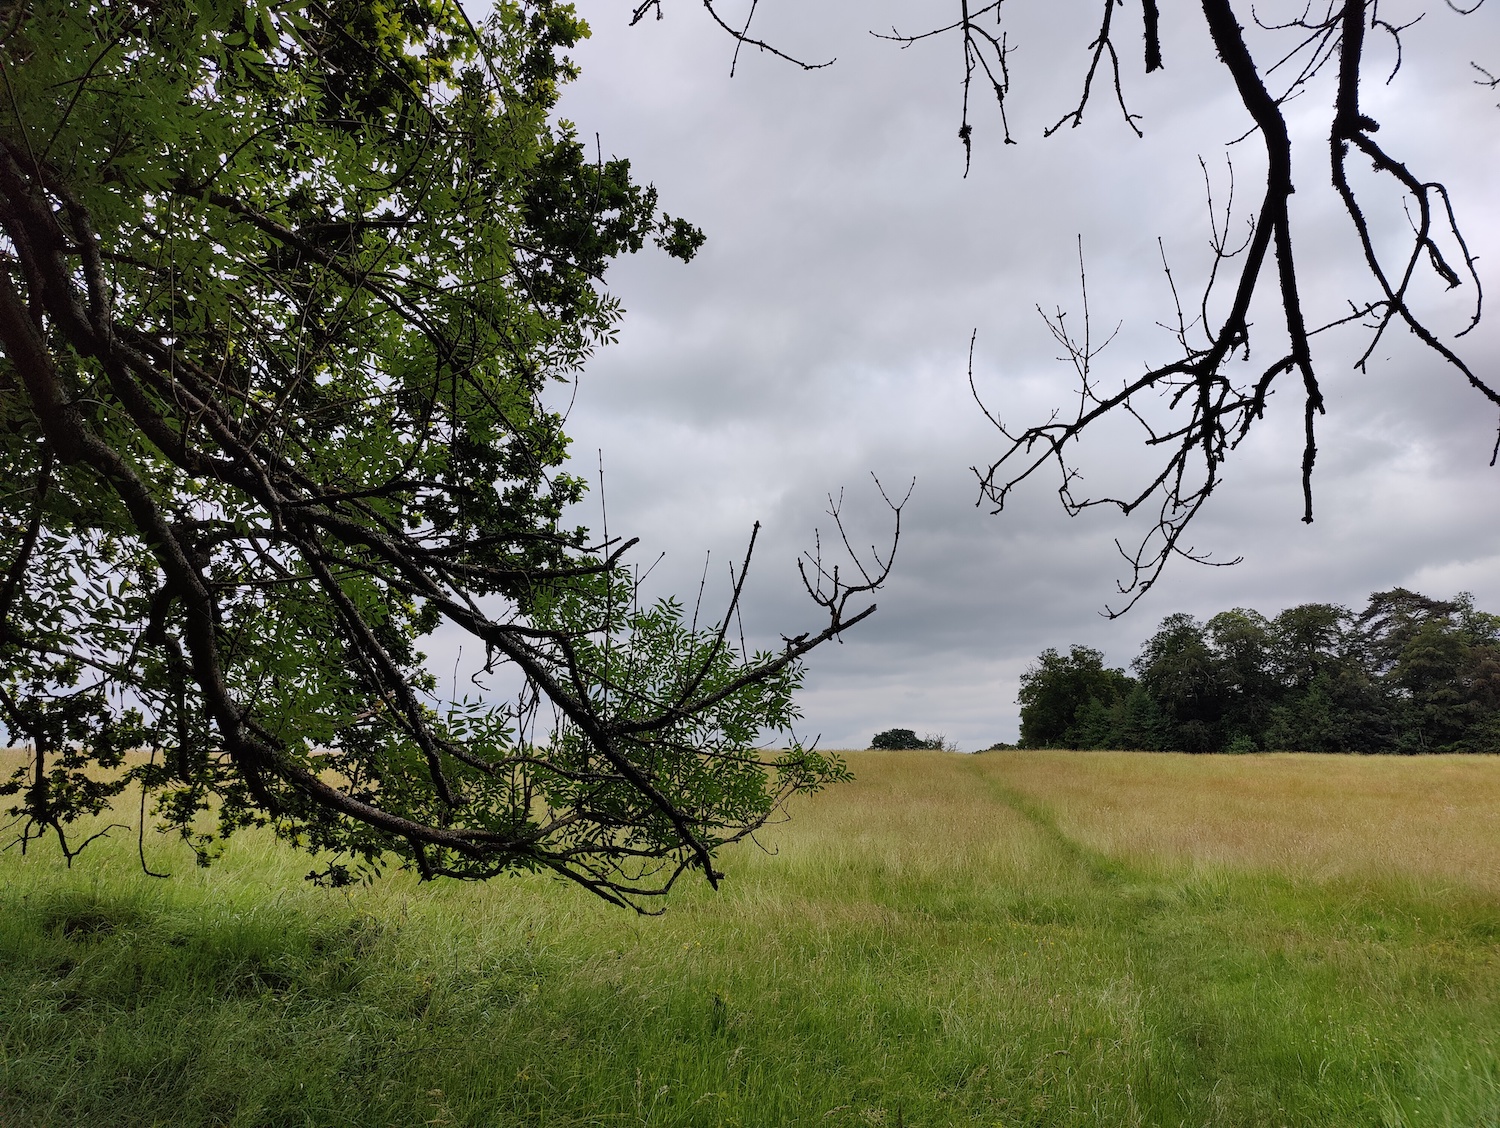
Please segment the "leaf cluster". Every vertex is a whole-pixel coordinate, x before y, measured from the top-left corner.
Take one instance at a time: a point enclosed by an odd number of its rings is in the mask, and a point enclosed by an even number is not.
[[[872,739],[870,748],[882,750],[943,750],[950,748],[943,734],[929,734],[919,737],[914,730],[902,728],[893,728],[876,734]]]
[[[168,0],[75,4],[41,0],[4,8],[0,40],[0,456],[0,723],[29,759],[8,787],[23,843],[52,831],[71,855],[68,827],[136,784],[206,863],[234,829],[258,823],[324,856],[321,877],[346,882],[396,859],[428,876],[486,877],[516,866],[551,868],[616,901],[661,892],[687,866],[715,879],[712,851],[761,824],[787,795],[841,777],[840,765],[808,750],[765,756],[757,741],[790,726],[801,655],[847,626],[848,585],[835,582],[828,627],[761,655],[730,644],[725,631],[744,580],[718,628],[701,627],[673,601],[639,610],[619,542],[597,543],[563,519],[586,485],[566,469],[569,439],[549,395],[615,334],[622,310],[602,283],[609,262],[651,243],[686,261],[704,240],[693,225],[658,211],[656,189],[634,181],[628,160],[590,153],[555,111],[560,88],[578,72],[566,53],[588,30],[566,3],[502,1],[479,27],[449,0]],[[486,659],[478,698],[444,700],[422,650],[438,627],[466,634]],[[496,705],[496,686],[518,686],[512,701]]]

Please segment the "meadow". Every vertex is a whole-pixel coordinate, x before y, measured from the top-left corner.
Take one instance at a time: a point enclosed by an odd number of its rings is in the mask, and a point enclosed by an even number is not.
[[[550,879],[525,875],[480,886],[418,883],[402,873],[356,891],[322,891],[301,880],[310,860],[263,838],[244,836],[207,872],[167,839],[146,838],[148,857],[170,880],[142,875],[133,833],[97,843],[69,871],[50,848],[0,854],[0,1125],[716,1126],[1157,1125],[1500,1125],[1500,758],[1005,752],[971,756],[928,751],[848,754],[857,780],[797,804],[790,820],[726,854],[724,889],[683,886],[663,917],[637,918]]]

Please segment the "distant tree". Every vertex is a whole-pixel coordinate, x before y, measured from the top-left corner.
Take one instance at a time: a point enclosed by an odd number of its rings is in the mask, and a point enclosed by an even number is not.
[[[1386,689],[1353,665],[1321,670],[1295,692],[1288,693],[1271,710],[1260,744],[1265,749],[1335,753],[1378,753],[1396,751],[1397,724]]]
[[[1123,700],[1107,703],[1091,695],[1075,712],[1071,724],[1059,740],[1050,742],[1050,746],[1086,749],[1107,749],[1124,747],[1122,716]]]
[[[946,741],[942,735],[928,735],[920,738],[912,729],[896,728],[880,732],[873,737],[870,748],[881,750],[946,750]]]
[[[1099,708],[1107,712],[1128,694],[1131,682],[1123,671],[1105,667],[1102,652],[1075,644],[1065,656],[1049,648],[1021,675],[1018,701],[1021,706],[1019,747],[1026,748],[1101,746],[1097,744],[1082,745],[1085,735],[1079,726],[1081,720],[1089,723],[1088,740],[1100,739],[1097,715]]]
[[[1473,717],[1467,737],[1468,751],[1487,753],[1500,753],[1500,646],[1488,644],[1472,649],[1466,682],[1467,696]]]
[[[1162,714],[1168,748],[1191,752],[1219,751],[1225,742],[1223,719],[1228,695],[1223,665],[1213,650],[1206,628],[1189,614],[1179,613],[1167,616],[1156,633],[1145,644],[1132,665],[1141,684]]]
[[[1335,604],[1302,604],[1285,610],[1276,616],[1271,626],[1273,675],[1284,690],[1295,693],[1305,690],[1317,675],[1337,668],[1348,660],[1349,641],[1348,628],[1354,616],[1346,609]]]
[[[1394,730],[1388,694],[1362,661],[1352,612],[1337,605],[1312,603],[1289,608],[1279,613],[1272,622],[1272,672],[1279,688],[1272,701],[1260,742],[1264,748],[1327,752],[1390,751]]]
[[[1439,601],[1400,588],[1373,594],[1359,619],[1360,639],[1370,667],[1389,687],[1400,713],[1398,751],[1419,752],[1467,749],[1472,746],[1471,731],[1481,745],[1490,743],[1483,733],[1492,728],[1488,670],[1494,661],[1500,639],[1500,618],[1475,610],[1472,597],[1464,593],[1452,601]]]
[[[1372,594],[1356,620],[1357,641],[1367,668],[1377,674],[1390,674],[1400,665],[1402,654],[1424,629],[1437,625],[1448,625],[1459,608],[1458,602],[1437,600],[1402,587]]]
[[[1134,750],[1181,750],[1171,720],[1145,685],[1137,682],[1120,708],[1119,747]]]
[[[1073,663],[1049,649],[1028,672],[1023,683],[1031,713],[1023,712],[1023,732],[1042,731],[1052,746],[1200,752],[1274,750],[1379,753],[1500,750],[1500,617],[1475,609],[1471,595],[1444,602],[1402,589],[1374,593],[1361,616],[1330,604],[1307,604],[1282,611],[1272,620],[1242,607],[1212,616],[1205,625],[1186,613],[1168,616],[1132,663],[1139,680],[1128,680],[1117,698],[1080,688],[1074,667],[1097,668],[1096,653],[1075,646]]]
[[[1269,714],[1279,700],[1279,684],[1274,667],[1275,634],[1273,625],[1258,611],[1237,608],[1215,615],[1206,623],[1206,632],[1218,663],[1222,710],[1219,726],[1226,750],[1232,743],[1239,752],[1255,750],[1268,721]]]
[[[768,653],[748,653],[730,637],[745,567],[718,621],[670,600],[642,607],[620,544],[563,523],[585,484],[564,470],[569,440],[545,396],[614,335],[621,310],[600,281],[611,260],[651,242],[686,260],[703,239],[694,227],[657,211],[655,190],[634,182],[628,162],[588,151],[556,113],[559,89],[577,73],[565,54],[587,31],[566,3],[502,0],[481,28],[448,0],[36,2],[0,5],[0,691],[0,724],[32,756],[8,785],[22,843],[53,832],[70,859],[79,847],[68,828],[138,785],[206,861],[234,829],[255,823],[324,855],[323,878],[342,883],[396,859],[426,877],[483,878],[517,868],[552,870],[613,901],[643,904],[691,869],[716,882],[715,850],[758,827],[787,796],[844,776],[842,765],[789,739],[802,657],[870,613],[849,603],[880,585],[890,560],[861,570],[853,587],[816,556],[803,567],[822,622]],[[441,693],[420,649],[441,624],[482,658],[485,694]],[[786,737],[785,754],[758,750],[764,730]],[[492,703],[495,687],[519,687],[510,705]],[[151,749],[149,763],[124,760],[130,748]]]

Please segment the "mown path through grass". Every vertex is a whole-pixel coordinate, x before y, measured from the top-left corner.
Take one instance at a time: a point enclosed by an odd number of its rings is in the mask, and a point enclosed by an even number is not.
[[[1462,922],[1428,906],[1383,904],[1355,889],[1308,888],[1276,874],[1236,875],[1221,869],[1161,874],[1089,848],[1063,831],[1053,810],[990,775],[985,781],[997,798],[1030,820],[1097,890],[1102,927],[1120,942],[1120,958],[1140,984],[1144,1021],[1155,1030],[1164,1053],[1148,1072],[1158,1122],[1168,1122],[1174,1104],[1183,1123],[1402,1123],[1500,1124],[1494,1036],[1484,1048],[1451,1044],[1473,1016],[1443,958],[1429,950],[1472,941],[1491,948],[1484,968],[1494,971],[1495,917],[1479,905],[1475,917]],[[1395,1019],[1419,1017],[1415,1007],[1403,1014],[1398,998],[1426,995],[1425,1013],[1384,1043],[1371,1008],[1396,1002]],[[1493,1003],[1495,980],[1478,978],[1482,1003]],[[1467,1084],[1479,1066],[1477,1092]]]
[[[403,877],[346,896],[313,890],[298,880],[307,860],[247,837],[206,875],[159,845],[170,883],[141,877],[130,843],[112,844],[71,874],[46,855],[0,857],[0,1125],[960,1125],[1500,1125],[1500,903],[1481,866],[1495,827],[1475,815],[1447,829],[1452,846],[1410,872],[1329,863],[1355,840],[1337,812],[1378,823],[1392,774],[1378,764],[1361,778],[1357,763],[962,756],[896,753],[853,757],[857,781],[816,798],[767,839],[779,852],[736,851],[724,893],[687,889],[664,919],[632,919],[541,878],[506,879],[486,887],[418,886]],[[1430,791],[1431,816],[1396,805],[1419,829],[1500,782],[1498,761],[1454,766],[1456,784]],[[1338,778],[1318,816],[1319,772]],[[1450,871],[1452,858],[1478,859],[1479,869]]]

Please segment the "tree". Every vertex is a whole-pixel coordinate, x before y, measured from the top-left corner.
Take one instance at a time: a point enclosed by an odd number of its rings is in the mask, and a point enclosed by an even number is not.
[[[1074,644],[1065,657],[1050,647],[1021,675],[1018,702],[1020,706],[1020,748],[1099,747],[1110,745],[1099,720],[1127,698],[1133,683],[1122,670],[1106,668],[1101,651]]]
[[[1355,616],[1346,608],[1329,604],[1304,604],[1281,611],[1271,623],[1271,670],[1276,686],[1260,742],[1265,748],[1329,752],[1390,752],[1399,724],[1384,684],[1364,659],[1354,627]]]
[[[1173,335],[1172,354],[1110,380],[1099,372],[1100,337],[1091,332],[1085,284],[1081,327],[1059,312],[1047,321],[1078,377],[1075,407],[1058,410],[1038,425],[1015,427],[980,402],[1003,440],[993,462],[975,469],[981,500],[1000,513],[1017,488],[1050,467],[1058,474],[1061,500],[1071,515],[1100,506],[1153,513],[1151,529],[1133,549],[1122,548],[1129,570],[1120,614],[1146,594],[1175,556],[1210,562],[1182,538],[1217,486],[1225,460],[1265,416],[1276,390],[1291,381],[1301,402],[1303,522],[1312,522],[1317,417],[1326,411],[1319,340],[1356,333],[1349,354],[1362,372],[1391,330],[1403,330],[1492,407],[1500,407],[1500,390],[1465,359],[1454,342],[1478,325],[1482,304],[1481,279],[1447,187],[1405,164],[1380,138],[1363,96],[1367,83],[1395,81],[1403,64],[1403,34],[1426,15],[1473,17],[1485,3],[1410,3],[1399,17],[1375,0],[1253,6],[1248,0],[1201,0],[1198,13],[1168,11],[1167,19],[1199,20],[1245,116],[1224,129],[1233,142],[1258,141],[1258,153],[1236,159],[1261,168],[1262,190],[1247,212],[1237,209],[1234,165],[1217,182],[1204,161],[1211,255],[1197,286],[1187,286],[1163,253],[1163,324]],[[976,141],[976,102],[992,96],[1004,144],[1016,144],[1008,110],[1014,99],[1008,58],[1018,45],[1006,21],[1008,0],[957,0],[947,21],[919,30],[874,32],[902,48],[931,43],[950,44],[962,62],[958,137],[967,157]],[[1127,73],[1134,65],[1163,82],[1172,76],[1158,0],[1098,0],[1079,96],[1043,133],[1080,127],[1096,96],[1112,99],[1126,127],[1143,138],[1139,116],[1130,111]],[[1363,291],[1326,310],[1308,306],[1306,278],[1322,264],[1308,255],[1290,207],[1293,190],[1329,192],[1346,219],[1341,235],[1364,271]],[[1139,484],[1116,494],[1085,495],[1072,448],[1113,421],[1138,423],[1147,448],[1160,456]],[[759,0],[748,3],[744,20],[725,16],[723,0],[704,0],[703,8],[735,41],[735,60],[744,46],[771,53],[809,70],[832,64],[795,59],[750,32]],[[1433,283],[1467,300],[1461,330],[1447,338],[1417,306],[1418,296]],[[1294,101],[1303,120],[1316,113],[1327,129],[1313,153],[1297,150],[1286,110]],[[633,22],[662,13],[661,0],[641,0],[633,9]],[[1483,76],[1476,84],[1493,90],[1494,75],[1461,57],[1453,65]],[[1067,27],[1073,10],[1050,4],[1046,16]],[[1274,325],[1256,311],[1260,302],[1275,308]]]
[[[628,161],[587,154],[570,124],[550,120],[560,86],[575,75],[565,53],[587,30],[565,3],[506,0],[479,29],[447,0],[41,2],[0,7],[0,352],[0,722],[31,758],[8,784],[22,844],[53,832],[70,859],[81,847],[68,828],[133,787],[207,859],[227,833],[254,823],[324,855],[320,877],[342,883],[396,858],[426,877],[484,878],[514,868],[550,869],[611,900],[643,905],[691,868],[716,883],[715,850],[757,828],[788,797],[845,776],[843,765],[790,738],[802,657],[873,611],[850,603],[881,585],[891,557],[844,573],[815,553],[800,565],[824,622],[761,654],[730,638],[751,556],[731,572],[731,594],[717,622],[672,600],[642,606],[621,542],[564,524],[585,483],[565,470],[568,440],[547,391],[611,338],[621,310],[600,281],[610,260],[650,242],[688,260],[703,235],[657,209],[655,190],[633,182]],[[440,625],[484,655],[478,696],[442,695],[419,649]],[[757,749],[763,731],[787,741],[784,754]]]
[[[1407,752],[1470,750],[1473,745],[1489,746],[1492,721],[1489,671],[1500,635],[1500,619],[1475,609],[1471,595],[1461,594],[1452,601],[1437,600],[1399,588],[1372,594],[1359,620],[1359,640],[1368,668],[1388,686],[1399,720],[1396,750]]]
[[[1222,722],[1227,696],[1225,672],[1203,626],[1192,615],[1177,613],[1165,617],[1156,634],[1146,641],[1132,665],[1142,686],[1161,710],[1168,726],[1167,747],[1188,752],[1219,751],[1224,742]]]
[[[1221,724],[1227,746],[1238,741],[1241,748],[1255,747],[1255,734],[1263,732],[1271,709],[1279,697],[1272,659],[1274,648],[1274,627],[1261,613],[1252,609],[1236,608],[1208,619],[1206,630],[1218,662],[1224,704]]]
[[[870,747],[876,750],[944,750],[946,742],[941,735],[920,737],[912,729],[894,728],[877,733],[872,739]]]
[[[1074,663],[1048,649],[1023,678],[1023,733],[1051,725],[1041,743],[1062,746],[1206,752],[1272,750],[1357,753],[1489,752],[1500,745],[1500,618],[1477,609],[1467,593],[1445,602],[1402,589],[1371,594],[1366,611],[1358,617],[1336,605],[1308,604],[1284,610],[1272,620],[1244,607],[1219,613],[1202,625],[1189,614],[1168,615],[1131,664],[1140,680],[1124,678],[1114,701],[1068,677],[1072,666],[1098,667],[1097,652],[1073,646]]]
[[[1347,629],[1352,616],[1346,608],[1330,604],[1304,604],[1281,611],[1271,625],[1274,675],[1283,688],[1291,693],[1305,690],[1317,675],[1338,667],[1348,656]]]

